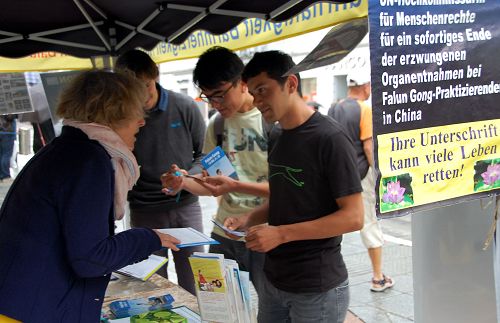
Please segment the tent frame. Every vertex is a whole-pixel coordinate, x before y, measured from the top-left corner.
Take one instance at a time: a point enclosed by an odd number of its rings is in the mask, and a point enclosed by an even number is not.
[[[98,27],[103,25],[110,20],[103,10],[102,10],[90,0],[82,0],[105,20],[94,21],[89,13],[84,7],[81,0],[72,0],[88,23],[82,24],[28,34],[21,34],[0,30],[0,35],[7,36],[7,38],[0,39],[0,44],[9,43],[27,39],[39,42],[60,45],[69,47],[93,50],[104,54],[118,51],[130,41],[136,35],[141,34],[150,37],[159,41],[172,42],[199,22],[210,14],[246,18],[258,18],[266,20],[272,19],[282,14],[301,2],[301,0],[290,0],[268,14],[242,11],[219,9],[227,0],[219,0],[208,7],[195,6],[161,2],[157,8],[141,21],[140,25],[134,26],[119,20],[112,21],[112,25],[117,25],[131,31],[122,39],[116,39],[116,30],[112,26],[108,30],[107,37]],[[147,30],[147,25],[163,12],[169,9],[200,13],[185,24],[171,35],[167,37],[161,35]],[[77,42],[66,41],[50,38],[49,36],[57,35],[62,33],[91,28],[101,41],[103,46],[98,46]]]

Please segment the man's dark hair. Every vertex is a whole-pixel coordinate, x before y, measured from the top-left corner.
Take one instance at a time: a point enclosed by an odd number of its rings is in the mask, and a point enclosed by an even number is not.
[[[265,71],[269,77],[277,81],[280,85],[284,85],[288,76],[284,76],[295,64],[289,55],[280,51],[267,51],[265,52],[261,52],[255,53],[253,57],[245,67],[242,75],[242,79],[245,83],[251,78],[256,76]],[[298,86],[297,91],[300,96],[302,96],[300,75],[298,73],[294,75],[298,78]]]
[[[143,52],[144,51],[134,49],[126,52],[119,56],[115,64],[115,70],[120,71],[126,71],[133,72],[135,76],[139,78],[156,79],[159,75],[159,71],[157,66],[147,53]]]
[[[244,67],[242,60],[233,52],[226,48],[218,46],[214,46],[203,53],[200,57],[193,72],[193,81],[195,85],[202,89],[212,90],[218,87],[225,82],[235,82],[240,78]]]

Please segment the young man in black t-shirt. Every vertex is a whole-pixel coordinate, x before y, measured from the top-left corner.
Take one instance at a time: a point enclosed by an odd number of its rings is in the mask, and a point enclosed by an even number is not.
[[[244,217],[226,219],[225,225],[234,230],[247,230],[246,245],[252,250],[266,253],[264,270],[266,275],[262,290],[259,294],[259,322],[343,322],[348,308],[349,296],[347,271],[340,252],[343,233],[359,230],[363,223],[363,208],[361,196],[361,186],[352,144],[337,122],[310,109],[300,95],[300,75],[282,76],[295,65],[289,55],[276,51],[256,53],[244,69],[243,78],[254,98],[254,102],[267,122],[279,121],[281,129],[273,131],[269,145],[269,170],[270,200]]]

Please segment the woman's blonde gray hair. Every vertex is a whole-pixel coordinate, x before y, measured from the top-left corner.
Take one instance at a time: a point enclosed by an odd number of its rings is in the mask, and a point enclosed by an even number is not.
[[[117,73],[101,70],[89,70],[82,73],[75,77],[64,90],[60,97],[56,112],[59,117],[87,123],[96,123],[111,126],[118,126],[124,122],[133,119],[144,118],[144,110],[143,108],[147,98],[147,94],[145,84],[129,73]]]

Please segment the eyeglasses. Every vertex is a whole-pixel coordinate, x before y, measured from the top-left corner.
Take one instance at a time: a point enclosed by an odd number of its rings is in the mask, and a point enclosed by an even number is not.
[[[234,82],[230,84],[230,86],[221,94],[217,95],[213,95],[209,96],[203,93],[200,94],[199,98],[203,101],[207,103],[214,104],[212,103],[222,104],[220,103],[224,102],[224,98],[229,91],[229,90],[235,86],[235,82]]]

